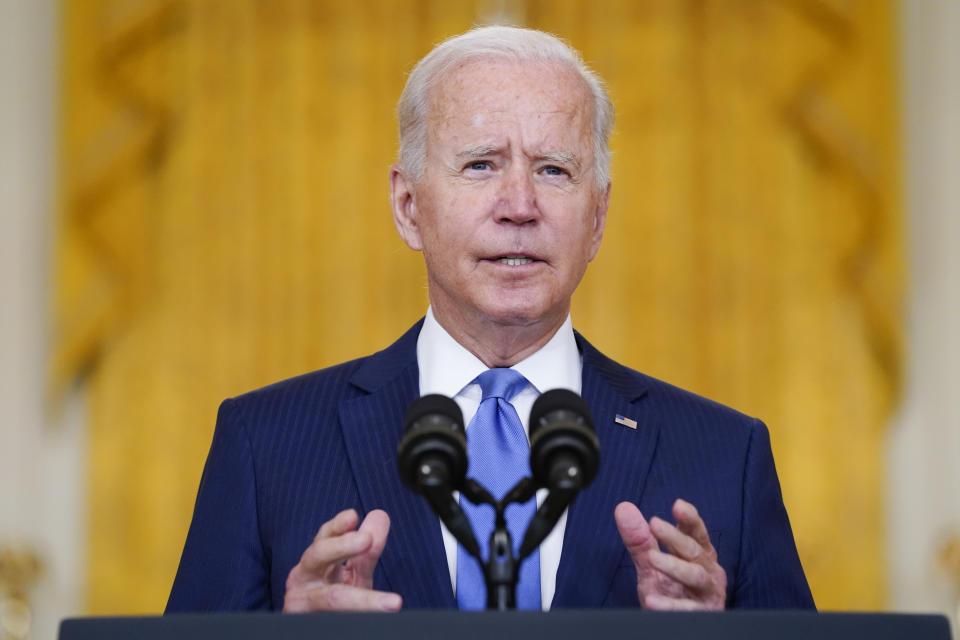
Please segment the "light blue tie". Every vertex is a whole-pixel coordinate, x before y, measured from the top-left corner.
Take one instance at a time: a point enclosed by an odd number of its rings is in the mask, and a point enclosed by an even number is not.
[[[468,476],[476,480],[499,500],[522,478],[530,474],[528,440],[517,412],[509,401],[530,384],[521,374],[509,368],[494,368],[482,373],[473,381],[481,385],[483,395],[478,410],[467,429],[469,463]],[[457,561],[457,600],[460,610],[482,610],[486,608],[487,592],[482,571],[476,560],[458,544]],[[518,609],[541,610],[539,548],[520,566],[516,602]],[[475,505],[461,497],[461,505],[472,524],[484,558],[489,556],[489,539],[494,527],[494,509],[487,505]],[[527,503],[510,505],[506,510],[505,515],[516,555],[527,526],[536,509],[536,499],[532,498]]]

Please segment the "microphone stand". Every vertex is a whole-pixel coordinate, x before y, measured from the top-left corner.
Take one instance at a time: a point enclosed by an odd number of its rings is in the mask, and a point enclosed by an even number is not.
[[[519,564],[533,553],[554,527],[561,515],[596,472],[599,445],[593,432],[588,409],[582,398],[569,391],[553,390],[540,395],[531,412],[531,466],[534,475],[522,478],[500,501],[474,479],[467,479],[466,441],[462,429],[462,415],[454,401],[442,396],[427,396],[408,410],[408,430],[398,446],[398,467],[405,484],[424,497],[460,544],[482,567],[487,588],[487,608],[502,611],[516,609],[516,590]],[[495,525],[489,540],[489,555],[485,564],[471,523],[452,493],[459,488],[462,495],[475,505],[489,504],[495,511]],[[504,513],[509,504],[529,502],[540,488],[548,488],[548,494],[528,524],[516,557]]]
[[[473,479],[467,479],[461,494],[475,504],[490,504],[495,510],[495,524],[489,540],[489,555],[485,566],[479,553],[474,556],[483,568],[487,590],[487,609],[504,611],[516,609],[516,585],[518,581],[518,571],[520,563],[529,553],[518,558],[514,556],[512,537],[508,529],[504,514],[507,506],[512,503],[524,503],[535,495],[537,486],[531,477],[523,477],[501,500],[497,500],[483,487]]]
[[[461,494],[474,504],[489,504],[495,510],[495,524],[489,540],[489,554],[485,565],[471,524],[454,499],[445,478],[438,468],[428,461],[417,470],[423,478],[422,489],[429,502],[449,530],[463,547],[483,568],[487,590],[487,609],[501,611],[516,610],[516,589],[520,564],[533,553],[552,529],[563,510],[568,506],[581,488],[580,478],[570,478],[565,482],[555,483],[527,528],[518,555],[514,554],[512,537],[508,529],[504,513],[509,504],[526,502],[534,497],[540,485],[531,477],[524,477],[499,501],[473,478],[465,479]]]
[[[487,608],[503,611],[516,609],[516,589],[520,564],[536,550],[545,537],[549,534],[559,517],[582,487],[579,478],[573,478],[552,488],[527,528],[518,554],[514,556],[512,539],[504,515],[507,505],[514,503],[524,503],[533,498],[540,486],[532,477],[524,477],[499,501],[473,479],[466,480],[462,494],[475,504],[489,504],[495,509],[495,525],[489,541],[489,555],[485,566],[480,555],[471,553],[483,567],[488,593]]]

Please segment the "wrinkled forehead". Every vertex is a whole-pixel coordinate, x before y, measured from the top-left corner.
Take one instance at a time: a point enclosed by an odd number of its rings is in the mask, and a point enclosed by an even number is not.
[[[561,62],[519,61],[490,57],[481,57],[465,61],[446,71],[430,91],[427,115],[431,128],[446,125],[477,125],[479,119],[501,116],[554,116],[568,120],[570,125],[592,124],[594,106],[585,80],[569,65]]]

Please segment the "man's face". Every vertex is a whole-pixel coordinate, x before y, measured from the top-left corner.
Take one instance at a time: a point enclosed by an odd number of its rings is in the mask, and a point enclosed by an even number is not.
[[[428,114],[425,172],[418,184],[394,170],[392,195],[398,231],[411,248],[423,251],[427,268],[430,298],[438,318],[505,325],[557,324],[569,311],[570,298],[601,243],[609,191],[598,189],[593,149],[593,108],[588,89],[576,73],[562,65],[480,60],[466,63],[447,74],[432,92]]]

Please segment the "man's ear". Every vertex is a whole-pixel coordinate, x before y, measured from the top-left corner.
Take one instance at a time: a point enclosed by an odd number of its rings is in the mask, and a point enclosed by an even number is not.
[[[594,212],[592,238],[591,239],[592,244],[590,250],[589,259],[592,260],[600,248],[605,227],[607,213],[612,185],[612,182],[608,184],[599,198]]]
[[[410,178],[399,164],[393,164],[390,170],[390,197],[395,225],[400,236],[411,250],[421,251],[423,247],[419,231],[414,181]]]

